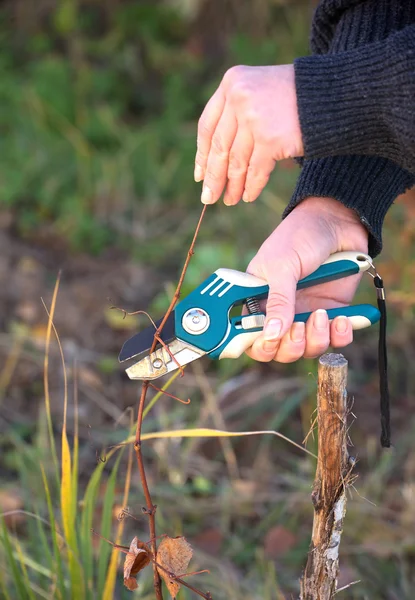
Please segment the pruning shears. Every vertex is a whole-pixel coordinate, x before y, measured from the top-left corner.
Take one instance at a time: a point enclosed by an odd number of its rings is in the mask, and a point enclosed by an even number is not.
[[[154,380],[206,355],[213,359],[237,358],[250,347],[263,330],[266,315],[261,311],[259,301],[267,297],[269,288],[266,282],[250,274],[226,268],[219,268],[188,295],[179,302],[167,320],[160,334],[163,343],[158,343],[154,351],[150,352],[154,338],[154,334],[161,320],[127,340],[122,347],[119,357],[120,362],[135,359],[134,363],[126,369],[128,376],[135,380]],[[297,289],[302,289],[350,276],[373,268],[372,259],[367,255],[355,252],[343,252],[334,254],[314,272],[298,282]],[[338,316],[345,316],[349,318],[354,330],[365,328],[379,321],[381,312],[369,303],[327,310],[329,321]],[[238,305],[245,305],[248,314],[230,317],[232,308]],[[306,322],[312,313],[308,312],[295,315],[294,321]]]

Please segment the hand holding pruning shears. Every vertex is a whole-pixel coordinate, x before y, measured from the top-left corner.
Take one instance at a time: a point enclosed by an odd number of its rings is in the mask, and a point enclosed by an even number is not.
[[[335,252],[348,251],[367,252],[367,233],[356,214],[335,200],[326,198],[309,198],[296,207],[263,244],[246,270],[267,281],[270,287],[266,309],[267,318],[263,334],[257,339],[248,353],[253,358],[260,361],[292,362],[302,357],[315,357],[326,351],[329,346],[340,348],[352,343],[353,332],[350,320],[341,315],[329,323],[324,309],[350,305],[360,280],[359,274],[336,282],[329,282],[296,293],[297,282],[312,272]],[[315,311],[306,324],[293,323],[294,312],[304,312]]]
[[[296,294],[296,283],[316,269],[334,252],[349,250],[367,252],[368,234],[356,213],[331,198],[308,198],[295,208],[263,244],[247,270],[268,283],[270,288],[266,309],[266,320],[263,334],[256,339],[248,354],[259,361],[292,362],[303,356],[314,357],[325,351],[328,346],[341,347],[348,345],[353,337],[351,322],[344,317],[338,317],[330,325],[324,309],[350,304],[359,281],[359,276],[347,279],[340,284],[331,282]],[[254,201],[265,186],[277,160],[304,154],[297,108],[294,69],[292,65],[265,67],[235,67],[226,73],[219,87],[208,103],[199,121],[195,173],[195,180],[203,180],[202,203],[215,203],[225,188],[224,204],[235,205],[241,198],[247,202]],[[293,322],[294,311],[316,311],[306,324]]]

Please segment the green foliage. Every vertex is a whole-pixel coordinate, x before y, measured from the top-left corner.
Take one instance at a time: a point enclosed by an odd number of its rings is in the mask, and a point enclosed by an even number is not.
[[[3,3],[0,9],[0,203],[11,211],[19,234],[36,241],[38,234],[62,238],[71,248],[97,254],[110,246],[119,246],[136,261],[161,272],[165,287],[150,307],[157,318],[167,306],[200,210],[200,187],[192,179],[197,118],[224,71],[234,63],[259,64],[285,63],[307,51],[310,3],[240,2],[235,12],[205,19],[202,2],[125,0],[116,2],[62,0],[54,4],[38,0],[10,16],[18,2]],[[155,460],[152,487],[159,502],[158,531],[194,536],[219,526],[222,537],[220,553],[195,567],[212,569],[207,583],[215,599],[281,600],[282,588],[295,597],[311,531],[311,507],[309,496],[314,467],[263,437],[254,444],[234,441],[241,477],[227,473],[226,447],[204,442],[160,440],[144,449]],[[71,548],[65,543],[59,495],[60,479],[55,472],[42,411],[37,425],[28,422],[8,428],[1,441],[3,466],[14,476],[23,492],[24,508],[34,514],[27,516],[23,533],[1,523],[0,544],[0,595],[5,598],[72,598],[76,569],[80,569],[81,600],[102,599],[111,547],[91,537],[90,527],[111,535],[111,506],[121,501],[118,485],[124,473],[122,460],[95,465],[93,456],[79,475],[73,446],[72,496],[75,513],[76,566],[69,568]],[[413,487],[413,424],[397,445],[396,452],[379,458],[372,446],[373,433],[357,427],[357,444],[362,474],[346,517],[343,561],[362,583],[345,591],[348,598],[413,598],[413,511],[410,499]],[[314,407],[316,366],[311,361],[275,368],[276,382],[272,392],[247,392],[251,404],[242,403],[241,373],[250,361],[246,358],[208,365],[220,399],[212,412],[222,410],[228,427],[245,431],[261,424],[299,438],[307,433]],[[260,244],[277,223],[292,189],[298,170],[280,165],[256,206],[216,207],[208,210],[183,289],[185,294],[218,267],[244,269]],[[412,352],[411,325],[414,313],[413,274],[413,223],[403,207],[394,217],[388,215],[388,230],[395,243],[387,246],[380,272],[392,282],[391,305],[391,387],[410,399],[415,392],[407,367]],[[146,407],[146,427],[169,429],[206,425],[208,400],[190,382],[192,402],[188,407],[168,402],[153,409],[160,396],[154,396]],[[360,397],[375,396],[367,377],[367,363],[374,370],[375,341],[372,332],[359,332],[359,345],[349,351],[353,392],[359,383]],[[276,524],[296,534],[293,548],[271,560],[262,551],[265,534]],[[104,355],[97,361],[102,376],[117,374],[116,357]],[[151,600],[151,572],[140,575],[140,598]],[[373,292],[368,283],[361,285],[359,300],[373,302]],[[284,384],[299,373],[302,377],[301,388],[284,388]],[[243,493],[253,481],[260,491],[259,499]],[[224,404],[220,384],[226,380],[232,389]],[[114,598],[132,598],[118,582]],[[137,490],[131,503],[135,512],[141,501]],[[114,432],[101,432],[112,444]],[[182,590],[183,600],[195,597]]]
[[[229,51],[223,50],[214,69],[209,68],[210,55],[204,56],[192,47],[192,16],[168,3],[127,2],[105,15],[98,9],[73,0],[64,0],[58,4],[49,24],[40,23],[33,33],[23,37],[18,30],[9,30],[5,21],[0,31],[4,44],[0,56],[2,109],[0,119],[2,134],[0,139],[1,201],[14,209],[20,231],[28,236],[38,229],[47,228],[48,232],[68,240],[73,247],[97,253],[107,246],[116,244],[131,248],[140,228],[164,214],[171,206],[183,216],[196,210],[198,190],[192,180],[192,169],[195,147],[195,123],[203,106],[228,64],[244,62],[251,56],[251,63],[272,60],[278,45],[270,38],[259,41],[234,31],[229,38]]]

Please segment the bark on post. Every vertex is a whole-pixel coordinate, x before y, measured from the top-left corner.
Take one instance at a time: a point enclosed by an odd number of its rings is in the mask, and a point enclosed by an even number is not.
[[[317,416],[318,422],[318,461],[312,496],[314,508],[314,517],[312,537],[307,563],[301,582],[301,600],[330,600],[336,591],[339,561],[338,557],[343,523],[346,507],[346,489],[351,476],[351,470],[347,448],[347,360],[340,354],[325,354],[319,359],[318,378]]]

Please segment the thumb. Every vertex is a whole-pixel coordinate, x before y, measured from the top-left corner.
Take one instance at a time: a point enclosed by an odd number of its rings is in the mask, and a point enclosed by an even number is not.
[[[276,351],[280,340],[289,329],[294,319],[297,278],[292,271],[286,274],[283,279],[273,280],[269,281],[269,293],[266,308],[266,319],[261,342],[264,351],[272,353]]]
[[[264,263],[258,262],[254,259],[246,270],[268,281],[269,291],[266,307],[266,318],[263,332],[255,341],[248,354],[256,360],[264,362],[272,360],[277,351],[281,339],[290,328],[294,318],[297,282],[300,274],[298,269],[286,259],[282,261],[275,260],[271,268],[268,264],[264,270]]]

